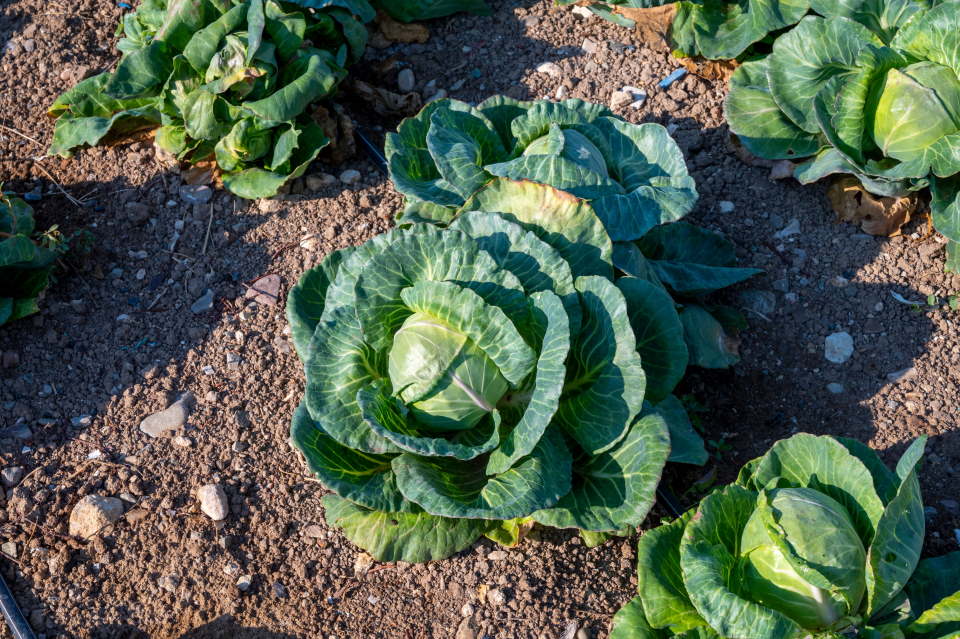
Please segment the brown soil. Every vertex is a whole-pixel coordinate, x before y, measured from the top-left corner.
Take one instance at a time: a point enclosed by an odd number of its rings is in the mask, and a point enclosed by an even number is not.
[[[304,468],[286,444],[288,420],[302,393],[302,373],[285,332],[283,305],[260,305],[244,298],[248,283],[265,274],[280,275],[283,295],[301,273],[334,248],[357,244],[389,227],[401,199],[366,157],[320,171],[360,170],[362,182],[308,193],[298,184],[285,199],[257,204],[216,193],[212,208],[182,204],[179,177],[158,164],[148,139],[84,151],[71,160],[41,159],[52,130],[44,109],[62,91],[84,75],[106,69],[116,58],[112,33],[123,9],[106,0],[83,0],[65,9],[39,0],[9,0],[0,7],[0,176],[17,193],[40,188],[45,196],[36,206],[40,224],[94,233],[93,253],[75,263],[48,294],[41,315],[0,329],[0,352],[15,353],[20,363],[0,372],[0,467],[23,466],[28,476],[0,502],[0,541],[16,543],[16,558],[0,558],[3,574],[41,637],[145,637],[388,638],[453,637],[470,609],[479,637],[556,639],[575,626],[604,638],[610,617],[635,588],[632,539],[617,539],[589,551],[569,532],[548,531],[501,555],[488,540],[448,560],[422,565],[376,565],[367,572],[354,570],[358,551],[335,530],[308,538],[306,527],[323,524],[320,486],[306,478]],[[461,16],[434,23],[430,42],[370,50],[356,75],[373,79],[378,64],[393,57],[414,70],[420,90],[431,79],[455,97],[475,101],[498,92],[528,99],[566,95],[606,103],[622,85],[642,86],[651,95],[642,108],[619,111],[631,121],[658,121],[670,127],[687,156],[702,195],[692,220],[730,235],[744,262],[768,271],[726,297],[737,305],[745,291],[773,291],[777,301],[774,313],[752,316],[742,344],[743,362],[731,372],[694,371],[684,388],[706,406],[700,419],[717,455],[712,463],[723,481],[775,440],[801,430],[862,438],[892,461],[909,441],[924,432],[931,436],[923,478],[932,553],[955,549],[960,516],[953,489],[960,471],[960,332],[955,311],[899,304],[891,292],[913,301],[960,291],[960,277],[943,274],[943,246],[918,222],[899,238],[879,239],[835,223],[821,188],[768,180],[768,169],[747,166],[732,154],[721,111],[724,86],[690,75],[662,91],[655,84],[678,65],[660,42],[636,41],[634,32],[551,8],[549,0],[494,1],[494,17]],[[90,542],[66,537],[71,506],[89,492],[136,499],[129,515]],[[186,429],[189,448],[141,434],[138,422],[187,389],[199,400]],[[198,511],[195,489],[216,480],[226,485],[232,514],[217,526]],[[856,350],[850,362],[834,365],[823,358],[825,336],[844,329],[853,336]],[[686,486],[702,472],[671,470],[667,481],[687,504]],[[215,309],[197,316],[189,308],[209,287],[216,295]],[[397,123],[357,114],[375,135]],[[486,586],[506,594],[502,606],[478,598]],[[78,208],[60,195],[53,179],[86,204]],[[916,374],[893,384],[886,375],[913,366]],[[534,71],[547,60],[560,66],[562,77]],[[32,432],[28,441],[14,438],[9,430],[25,423]],[[774,238],[795,218],[801,233]],[[239,574],[253,577],[245,593],[235,585]],[[313,249],[300,246],[302,237],[316,233]]]

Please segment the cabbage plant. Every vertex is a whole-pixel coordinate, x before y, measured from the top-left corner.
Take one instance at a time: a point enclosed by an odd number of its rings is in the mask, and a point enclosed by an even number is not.
[[[678,220],[690,211],[698,198],[694,181],[689,175],[681,152],[664,127],[654,124],[633,125],[615,116],[603,106],[578,100],[521,102],[497,95],[475,106],[451,99],[438,100],[426,106],[417,116],[402,121],[397,132],[387,135],[385,150],[391,178],[397,190],[408,198],[404,219],[446,222],[481,187],[495,177],[528,180],[552,186],[589,201],[614,241],[635,241],[657,225]]]
[[[0,325],[39,312],[38,298],[52,281],[52,272],[64,246],[54,228],[40,236],[36,232],[33,210],[24,200],[0,193]]]
[[[893,472],[886,467],[874,451],[854,440],[801,434],[776,443],[765,455],[744,465],[735,484],[713,492],[682,517],[645,533],[638,544],[638,596],[616,615],[610,639],[650,639],[673,636],[740,639],[783,639],[851,636],[894,639],[955,637],[960,628],[960,554],[920,562],[924,536],[924,513],[917,474],[926,438],[917,439],[904,453]]]
[[[286,181],[300,175],[329,141],[308,106],[332,93],[346,74],[345,66],[362,56],[368,34],[363,23],[375,16],[367,0],[301,1],[253,0],[145,0],[136,11],[126,15],[118,31],[123,56],[115,71],[88,78],[60,96],[48,110],[57,121],[49,153],[69,156],[76,147],[95,144],[136,129],[156,128],[155,145],[179,159],[190,162],[215,160],[227,189],[244,198],[273,196]]]
[[[747,149],[760,158],[802,160],[794,174],[802,183],[811,183],[831,174],[853,174],[869,192],[882,196],[898,197],[930,187],[933,224],[947,239],[947,269],[960,270],[960,55],[960,1],[950,0],[930,9],[915,9],[910,18],[885,35],[847,18],[807,17],[792,30],[778,38],[769,57],[743,64],[733,75],[725,109],[730,126]]]
[[[586,5],[595,13],[622,26],[633,27],[635,22],[616,9],[645,9],[674,3],[677,9],[669,31],[670,44],[683,56],[701,56],[708,59],[731,59],[758,52],[759,47],[751,48],[758,43],[767,43],[780,32],[795,25],[806,15],[815,14],[826,17],[846,17],[871,29],[887,42],[894,31],[916,13],[934,4],[938,0],[684,0],[677,2],[666,0],[604,0]],[[559,5],[577,4],[579,0],[556,0]]]
[[[287,309],[293,340],[307,375],[306,396],[292,421],[291,442],[323,484],[335,493],[323,498],[327,520],[378,559],[416,561],[441,558],[465,548],[482,535],[515,544],[518,528],[527,523],[578,529],[593,540],[637,526],[649,512],[665,462],[705,463],[706,453],[679,400],[672,393],[690,361],[688,342],[706,339],[704,332],[688,332],[681,316],[686,312],[655,277],[614,277],[614,245],[592,204],[547,185],[498,177],[477,191],[456,211],[447,225],[416,223],[385,233],[359,247],[332,253],[290,292]]]

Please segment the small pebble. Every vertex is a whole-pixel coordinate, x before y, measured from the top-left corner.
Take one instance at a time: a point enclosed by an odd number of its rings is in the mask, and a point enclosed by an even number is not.
[[[844,386],[841,384],[836,382],[827,384],[827,388],[830,393],[835,394],[840,394],[844,392]]]
[[[410,68],[405,68],[400,71],[398,75],[397,82],[400,92],[404,93],[408,93],[413,91],[416,85],[414,72]]]
[[[345,184],[349,185],[353,185],[359,183],[362,177],[360,172],[354,169],[350,169],[343,171],[340,175],[340,180]]]
[[[560,77],[564,74],[562,70],[556,63],[550,62],[546,62],[539,64],[536,68],[537,72],[549,75],[555,77]]]
[[[252,575],[243,575],[238,578],[236,584],[237,588],[242,592],[247,591],[250,587],[252,583]]]
[[[848,361],[854,353],[854,344],[852,336],[845,331],[834,333],[825,338],[824,355],[827,360],[833,363],[842,364]]]
[[[17,486],[24,476],[24,468],[21,466],[10,466],[12,467],[7,467],[0,471],[0,476],[2,476],[3,487],[10,488]]]
[[[215,521],[221,521],[225,519],[229,512],[229,503],[225,492],[222,486],[218,484],[207,484],[199,488],[197,492],[197,498],[200,504],[201,511]]]

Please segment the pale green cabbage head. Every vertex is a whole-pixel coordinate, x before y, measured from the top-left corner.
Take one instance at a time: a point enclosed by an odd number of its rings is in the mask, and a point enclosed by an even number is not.
[[[887,73],[873,117],[873,137],[878,147],[883,151],[884,155],[906,162],[922,156],[927,149],[940,138],[960,131],[960,79],[954,71],[948,67],[932,62],[925,61],[912,64],[901,69],[891,69]]]
[[[807,629],[827,629],[859,606],[865,591],[865,549],[844,507],[829,496],[810,488],[785,488],[774,490],[760,499],[743,532],[741,546],[744,557],[744,586],[752,599],[787,616]],[[807,580],[797,568],[805,563],[815,565],[835,576],[832,589],[821,588]],[[793,553],[792,557],[782,547],[783,542]]]

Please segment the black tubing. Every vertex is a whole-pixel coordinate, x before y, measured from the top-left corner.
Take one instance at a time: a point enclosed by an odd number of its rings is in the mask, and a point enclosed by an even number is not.
[[[661,485],[657,487],[657,496],[661,504],[665,506],[672,516],[678,518],[682,516],[683,512],[678,504],[677,499],[667,487]]]
[[[11,592],[1,574],[0,576],[0,609],[6,621],[8,627],[12,633],[15,639],[35,639],[35,636],[30,626],[20,610]]]
[[[355,130],[355,136],[359,139],[365,150],[381,172],[385,174],[388,174],[387,162],[382,152],[367,136],[362,128],[358,126]]]

